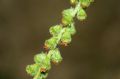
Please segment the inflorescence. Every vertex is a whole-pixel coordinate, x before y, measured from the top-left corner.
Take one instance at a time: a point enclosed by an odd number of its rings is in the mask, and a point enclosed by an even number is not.
[[[63,59],[61,55],[59,50],[58,45],[68,46],[68,44],[72,41],[72,37],[76,32],[74,20],[75,16],[78,20],[82,21],[86,19],[87,18],[87,14],[86,13],[85,8],[87,8],[93,0],[70,0],[70,2],[73,6],[71,8],[67,9],[62,12],[62,22],[60,24],[50,27],[49,31],[51,35],[51,37],[49,39],[45,41],[44,45],[45,53],[43,50],[41,53],[34,56],[34,61],[35,63],[31,65],[28,65],[26,68],[27,73],[31,75],[32,77],[33,75],[33,79],[46,79],[47,75],[48,77],[48,72],[51,68],[51,62],[53,62],[55,64],[59,64],[62,60]]]

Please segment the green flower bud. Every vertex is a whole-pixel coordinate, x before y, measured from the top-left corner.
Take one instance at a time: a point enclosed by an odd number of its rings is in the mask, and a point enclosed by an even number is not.
[[[59,34],[62,29],[62,25],[58,25],[51,27],[49,30],[51,35],[56,36]]]
[[[68,30],[72,36],[73,35],[76,33],[76,30],[73,22],[72,25],[71,23],[69,27],[68,25]],[[66,28],[66,30],[67,30],[67,29]]]
[[[61,62],[62,61],[62,57],[59,50],[57,49],[49,51],[52,52],[51,58],[52,62],[56,63],[57,64]]]
[[[50,60],[47,56],[46,58],[43,62],[42,64],[41,62],[41,68],[43,68],[47,71],[51,69],[51,65]]]
[[[57,37],[53,37],[45,41],[45,46],[50,49],[53,49],[57,46],[57,42],[58,38]]]
[[[80,0],[82,8],[83,7],[84,8],[88,7],[93,0]]]
[[[74,14],[74,9],[73,8],[69,8],[71,9],[64,10],[62,13],[63,16],[62,21],[63,24],[66,25],[70,24],[73,20]]]
[[[47,54],[46,54],[42,52],[42,53],[35,55],[34,59],[35,63],[39,64],[41,68],[45,68],[43,69],[48,70],[51,68],[50,58],[48,58]]]
[[[79,1],[77,0],[70,0],[71,5],[72,4],[75,4]]]
[[[41,53],[34,56],[34,59],[35,63],[39,63],[37,64],[42,63],[43,63],[43,62],[46,58],[46,54],[43,52],[41,52]]]
[[[71,33],[69,29],[70,28],[66,28],[66,29],[61,38],[61,41],[65,43],[70,43],[72,39],[71,37]]]
[[[31,75],[31,76],[35,76],[37,73],[39,69],[40,68],[38,64],[34,64],[32,65],[28,65],[26,68],[27,73]]]
[[[85,20],[87,17],[87,15],[84,9],[80,8],[77,13],[77,19],[81,21]]]

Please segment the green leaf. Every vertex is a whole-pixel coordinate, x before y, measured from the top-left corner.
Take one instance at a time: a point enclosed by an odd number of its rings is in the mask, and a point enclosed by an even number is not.
[[[69,24],[73,21],[74,13],[74,9],[72,8],[68,9],[67,9],[62,12],[63,18],[62,17],[62,22],[64,25],[68,25]]]
[[[87,17],[87,15],[84,9],[80,8],[77,13],[77,19],[81,21],[85,20]]]
[[[57,42],[58,38],[56,37],[51,37],[51,38],[45,41],[45,46],[49,48],[49,49],[53,49],[57,46]]]
[[[49,51],[53,53],[51,56],[51,60],[55,63],[57,64],[61,62],[62,61],[62,57],[59,50],[58,49],[57,47],[55,50],[53,50]]]
[[[32,65],[28,65],[26,68],[27,73],[31,75],[31,76],[35,76],[37,73],[39,69],[40,68],[38,64],[34,64]]]
[[[62,25],[55,25],[57,26],[52,26],[49,30],[50,34],[54,36],[57,36],[60,32],[62,29]]]

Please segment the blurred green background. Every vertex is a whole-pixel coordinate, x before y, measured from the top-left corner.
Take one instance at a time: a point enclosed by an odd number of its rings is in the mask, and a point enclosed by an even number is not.
[[[71,44],[67,47],[62,47],[60,48],[62,55],[64,59],[62,63],[60,65],[56,66],[52,65],[52,69],[49,73],[49,75],[48,79],[120,79],[120,4],[120,0],[95,0],[95,2],[87,9],[88,17],[86,21],[82,22],[80,22],[76,20],[76,25],[77,33],[74,37],[73,35],[73,40]],[[42,47],[45,40],[49,38],[50,36],[48,29],[53,25],[59,24],[61,19],[61,11],[70,7],[69,0],[0,0],[0,79],[31,79],[33,78],[26,74],[25,69],[26,65],[34,63],[33,62],[33,58],[35,54],[40,53],[41,50],[42,52]]]

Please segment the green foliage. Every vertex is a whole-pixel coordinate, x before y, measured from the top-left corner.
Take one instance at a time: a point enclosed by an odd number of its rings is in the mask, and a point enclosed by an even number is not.
[[[63,59],[58,48],[57,47],[58,45],[62,45],[66,46],[72,41],[72,37],[76,32],[75,26],[74,24],[74,20],[75,16],[78,20],[82,21],[85,20],[87,16],[86,12],[84,8],[88,7],[93,0],[70,0],[71,4],[75,6],[65,10],[63,10],[62,15],[62,23],[54,26],[50,27],[49,31],[52,37],[50,37],[50,38],[46,40],[44,44],[45,52],[41,52],[41,53],[34,56],[34,61],[35,63],[31,65],[28,65],[26,68],[27,73],[35,78],[32,79],[46,79],[48,75],[48,72],[51,68],[51,62],[53,62],[55,64],[59,64]]]

